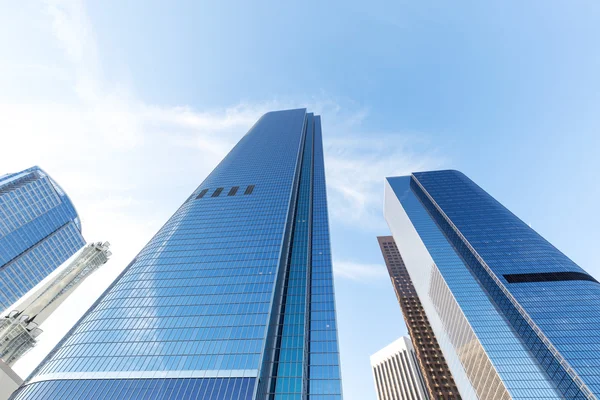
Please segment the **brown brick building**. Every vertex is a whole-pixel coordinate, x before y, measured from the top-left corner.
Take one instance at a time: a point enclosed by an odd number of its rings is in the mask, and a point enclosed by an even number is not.
[[[431,399],[457,400],[461,398],[450,371],[414,287],[399,251],[392,236],[381,236],[378,240],[386,265],[404,317],[424,380]]]

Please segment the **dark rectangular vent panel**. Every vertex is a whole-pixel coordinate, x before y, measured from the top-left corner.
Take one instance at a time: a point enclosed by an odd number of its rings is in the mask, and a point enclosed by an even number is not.
[[[542,282],[565,281],[592,281],[598,283],[598,281],[588,274],[579,272],[548,272],[544,273],[513,274],[503,275],[508,283]]]
[[[255,185],[249,185],[246,189],[244,193],[246,195],[252,194],[252,193],[254,189]]]
[[[218,187],[215,191],[211,196],[212,197],[218,197],[220,195],[224,188],[220,187],[219,189]]]
[[[198,195],[196,198],[197,199],[203,198],[206,194],[208,191],[208,189],[203,189]]]
[[[235,186],[231,188],[228,194],[228,196],[234,196],[237,192],[239,188],[239,186]]]

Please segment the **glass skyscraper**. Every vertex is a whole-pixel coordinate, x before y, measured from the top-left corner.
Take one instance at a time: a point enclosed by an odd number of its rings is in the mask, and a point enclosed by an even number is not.
[[[12,399],[128,399],[186,399],[211,400],[282,399],[341,400],[341,387],[328,224],[320,117],[298,109],[266,113],[250,130],[167,222],[14,395]]]
[[[596,399],[600,394],[600,284],[592,277],[458,170],[414,173],[410,176],[386,178],[384,210],[386,219],[463,399]]]
[[[0,311],[4,310],[12,304],[63,263],[85,244],[81,231],[81,226],[76,210],[68,197],[56,182],[39,167],[33,167],[21,172],[0,176]]]

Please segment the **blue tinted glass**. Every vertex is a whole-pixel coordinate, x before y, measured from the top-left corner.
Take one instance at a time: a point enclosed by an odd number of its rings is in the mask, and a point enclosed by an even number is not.
[[[315,400],[338,400],[342,398],[342,393],[334,293],[333,275],[330,246],[326,191],[321,124],[320,117],[317,115],[315,127],[315,142],[312,226],[312,251],[311,282],[310,339],[309,348],[311,360],[308,373],[309,380],[308,387],[309,398]]]
[[[44,398],[63,398],[71,387],[96,389],[110,381],[109,393],[102,393],[102,399],[142,398],[165,399],[195,398],[208,400],[257,398],[269,391],[295,396],[307,393],[309,333],[311,302],[311,249],[312,219],[318,219],[321,225],[314,229],[322,253],[329,259],[320,123],[317,138],[315,134],[315,117],[303,109],[265,114],[174,214],[90,310],[38,368],[15,398],[29,399],[47,388],[54,388]],[[327,325],[327,332],[318,339],[330,341],[328,364],[338,372],[331,374],[339,388],[339,367],[330,263],[323,261],[318,290],[329,294],[327,304],[316,303],[316,309],[329,311],[327,322],[319,323],[317,329]],[[259,390],[256,379],[264,376],[267,387]],[[315,200],[319,202],[319,218],[312,216]],[[338,394],[340,390],[328,386],[326,394]]]
[[[558,399],[559,395],[553,391],[553,386],[502,315],[470,272],[468,268],[410,188],[410,177],[389,180],[399,197],[407,214],[435,263],[427,298],[419,296],[424,303],[431,302],[440,316],[444,328],[451,342],[476,393],[481,397],[485,388],[495,385],[493,376],[497,374],[502,380],[504,388],[500,387],[495,390],[501,398],[504,391],[508,391],[513,398],[519,398],[515,391],[519,391],[524,385],[522,377],[528,377],[524,389],[539,388],[550,391],[549,395],[542,397],[537,389],[538,398]],[[440,285],[435,278],[439,273],[457,304],[466,318],[473,335],[469,335],[464,328],[457,329],[459,318],[458,314],[448,311],[448,298],[438,294]],[[488,356],[486,361],[472,342],[475,336]],[[488,359],[495,371],[484,367]],[[503,374],[505,365],[511,365],[507,374]],[[456,368],[451,356],[450,369]],[[469,356],[469,352],[473,352],[477,357]],[[443,339],[443,335],[435,334]]]
[[[116,380],[112,379],[92,380],[65,380],[45,381],[30,385],[13,397],[14,400],[27,399],[36,400],[49,399],[89,400],[87,399],[104,400],[123,399],[134,400],[184,399],[189,400],[252,400],[252,391],[247,389],[253,385],[254,378],[207,378],[205,379],[124,379]]]
[[[70,200],[62,190],[44,171],[36,167],[18,173],[6,175],[0,178],[0,311],[6,309],[70,257],[85,244],[81,231],[78,216]]]
[[[457,171],[438,171],[413,174],[412,178],[390,178],[389,181],[449,287],[490,359],[501,377],[513,398],[548,397],[587,398],[591,395],[600,393],[600,335],[600,285],[573,262],[522,221],[465,176]],[[439,247],[429,240],[423,220],[438,238]],[[481,308],[486,302],[494,307],[483,314]],[[476,292],[486,296],[476,301]],[[473,282],[471,290],[466,287],[469,281]],[[532,368],[522,369],[533,361]],[[527,376],[527,384],[522,383]],[[465,298],[466,293],[473,293]]]

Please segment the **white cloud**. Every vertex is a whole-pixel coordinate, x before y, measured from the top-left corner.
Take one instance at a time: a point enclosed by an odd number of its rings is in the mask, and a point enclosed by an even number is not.
[[[382,264],[366,264],[349,261],[339,260],[333,260],[333,269],[334,273],[337,277],[349,279],[362,282],[389,279],[386,267]]]
[[[425,137],[404,133],[385,133],[365,132],[359,119],[346,129],[346,135],[332,135],[325,138],[325,147],[330,213],[341,222],[375,231],[385,229],[382,216],[383,191],[384,177],[406,175],[416,171],[439,168],[445,161],[435,153]],[[339,127],[333,129],[340,131]]]
[[[79,212],[86,240],[112,242],[113,259],[79,289],[46,324],[43,342],[32,354],[30,360],[39,360],[105,289],[180,204],[262,114],[270,110],[305,106],[323,116],[330,211],[334,221],[375,229],[381,228],[381,199],[384,176],[405,173],[437,164],[435,155],[417,160],[418,151],[413,147],[424,145],[421,138],[402,134],[380,134],[365,132],[363,124],[368,115],[367,110],[323,95],[303,100],[274,100],[210,110],[197,110],[188,106],[168,106],[144,102],[126,82],[112,82],[104,76],[93,28],[82,2],[77,0],[48,0],[46,10],[31,7],[24,13],[16,6],[13,18],[7,13],[0,17],[0,44],[7,50],[0,55],[0,88],[0,142],[2,146],[0,174],[39,165],[55,178],[72,199]],[[335,273],[353,279],[378,279],[385,275],[385,267],[338,261]],[[23,37],[10,37],[1,27],[36,26]],[[23,360],[17,371],[26,374],[31,370],[35,362]]]

